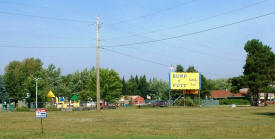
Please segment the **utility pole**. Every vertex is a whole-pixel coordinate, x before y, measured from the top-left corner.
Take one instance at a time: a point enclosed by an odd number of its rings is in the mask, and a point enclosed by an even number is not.
[[[99,55],[99,32],[100,26],[99,28],[100,23],[100,19],[101,18],[97,17],[97,41],[96,56],[96,77],[97,83],[96,81],[97,89],[97,110],[100,110],[100,70]]]
[[[38,80],[41,78],[36,78],[32,77],[35,79],[36,83],[36,110],[38,107],[37,101],[38,97],[37,99],[38,89]]]
[[[170,107],[171,103],[171,88],[169,88],[169,99],[168,104]],[[172,65],[170,65],[170,69],[169,78],[171,78],[170,75],[171,77],[171,72],[173,72],[174,68],[174,66]],[[168,80],[170,81],[170,79]],[[168,83],[170,84],[170,82]],[[170,86],[171,85],[169,85],[169,86]]]

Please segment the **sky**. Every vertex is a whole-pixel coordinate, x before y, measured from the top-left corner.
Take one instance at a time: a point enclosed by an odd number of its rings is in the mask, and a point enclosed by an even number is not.
[[[245,63],[246,53],[243,48],[247,41],[253,39],[258,39],[271,47],[273,52],[275,48],[275,41],[274,37],[275,27],[275,13],[253,20],[242,22],[232,25],[210,30],[209,29],[241,21],[250,18],[267,14],[275,11],[275,0],[247,0],[243,1],[237,0],[224,1],[218,0],[175,0],[171,1],[165,0],[99,0],[57,0],[0,0],[0,74],[4,74],[5,67],[12,61],[17,60],[21,61],[27,58],[32,57],[42,59],[45,68],[51,63],[62,69],[62,74],[64,75],[96,66],[96,18],[100,17],[100,47],[105,48],[100,50],[100,66],[104,68],[111,68],[116,70],[121,76],[127,79],[132,75],[146,75],[148,79],[155,77],[164,80],[168,80],[168,74],[170,71],[170,65],[175,66],[179,64],[183,65],[185,69],[189,66],[195,66],[196,69],[208,78],[227,78],[242,75],[243,67]]]

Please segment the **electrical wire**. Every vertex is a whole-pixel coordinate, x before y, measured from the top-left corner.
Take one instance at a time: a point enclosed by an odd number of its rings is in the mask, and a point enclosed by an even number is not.
[[[275,12],[269,12],[271,13],[264,14],[262,15],[249,18],[235,22],[219,26],[203,30],[195,32],[184,34],[176,36],[165,38],[153,40],[149,41],[139,42],[124,44],[109,46],[102,46],[106,48],[107,47],[109,48],[114,47],[120,47],[129,46],[127,47],[134,45],[144,44],[156,42],[168,40],[173,39],[179,38],[192,35],[201,33],[206,32],[213,30],[230,26],[241,23],[253,20],[267,16],[274,14]],[[33,46],[27,47],[23,47],[13,46],[12,47],[21,48],[93,48],[91,47],[31,47]],[[1,46],[0,47],[10,47],[12,46]]]
[[[22,16],[34,18],[43,19],[51,20],[60,21],[70,22],[83,23],[91,24],[92,22],[93,24],[96,22],[93,22],[85,20],[79,20],[75,19],[63,18],[57,17],[41,16],[35,15],[25,14],[12,12],[0,11],[0,14],[2,14],[16,16]]]
[[[235,22],[223,25],[210,28],[194,32],[183,34],[175,36],[168,37],[166,38],[158,39],[147,41],[143,41],[130,43],[124,44],[115,45],[107,46],[103,46],[106,47],[110,48],[113,47],[129,47],[135,45],[145,44],[157,42],[169,40],[174,39],[185,37],[193,35],[202,33],[218,29],[227,27],[231,26],[245,22],[251,21],[253,20],[267,16],[269,16],[273,14],[275,14],[274,10],[273,12],[269,12],[269,13],[245,19]]]
[[[134,56],[120,52],[107,48],[101,47],[99,47],[100,49],[114,53],[124,56],[128,57],[141,61],[157,65],[161,66],[166,68],[170,66],[171,65],[165,64],[151,60],[135,56]],[[0,44],[0,48],[39,48],[37,49],[44,48],[86,48],[88,49],[93,48],[97,48],[95,47],[42,47],[26,46],[1,46]],[[210,75],[215,75],[220,76],[222,75],[212,74]],[[208,72],[207,74],[209,74]]]
[[[174,9],[181,6],[190,4],[198,0],[188,0],[190,1],[179,3],[181,4],[176,5],[163,9],[160,10],[149,14],[144,15],[129,19],[123,20],[113,23],[103,25],[102,27],[111,26],[118,24],[120,24],[134,21],[139,19],[142,18],[154,15],[167,11]]]
[[[221,56],[211,53],[203,52],[196,50],[191,49],[187,47],[185,47],[184,50],[189,52],[201,55],[204,55],[205,56],[218,58],[220,60],[228,60],[234,62],[232,61],[236,62],[239,62],[239,59],[236,59],[231,57],[227,57]],[[182,46],[178,46],[178,45],[165,42],[161,42],[161,44],[159,45],[149,45],[145,46],[148,48],[149,46],[150,48],[155,47],[162,47],[163,45],[168,46],[170,46],[182,48]],[[141,48],[137,46],[133,46],[131,47],[126,47],[129,48]],[[181,39],[179,38],[177,38],[181,41],[185,41]],[[209,46],[205,46],[205,45],[202,47],[208,47],[209,49]],[[148,39],[152,39],[150,38],[148,37]],[[115,43],[113,42],[112,42],[113,44]],[[217,50],[220,51],[222,50]],[[103,44],[102,46],[104,46]],[[145,47],[144,45],[143,47]],[[211,49],[213,49],[212,47]]]
[[[114,53],[118,53],[117,54],[129,57],[135,59],[142,61],[151,63],[166,67],[169,67],[169,65],[161,63],[155,61],[142,58],[138,57],[123,53],[113,50],[108,48],[100,47],[100,49]]]
[[[107,48],[100,47],[100,49],[114,53],[124,56],[135,59],[141,61],[157,65],[161,66],[165,68],[169,67],[172,65],[165,64],[158,62],[152,60],[146,59],[139,57],[134,56],[120,52]],[[205,74],[216,75],[214,76],[221,77],[225,75],[216,74],[208,72],[202,72]]]
[[[69,48],[73,49],[77,49],[79,48],[83,49],[81,48],[86,49],[95,48],[97,47],[88,47],[90,46],[84,47],[86,46],[80,47],[76,46],[72,47],[64,46],[54,46],[50,47],[46,46],[24,46],[10,45],[0,45],[0,48],[22,48],[22,49],[26,48],[29,49],[27,48],[31,49],[35,48],[40,49],[44,48],[49,49],[47,48],[52,49],[62,49],[66,48],[71,49]]]
[[[111,40],[124,38],[125,40],[125,38],[138,37],[142,35],[154,33],[166,30],[169,30],[174,29],[179,27],[183,27],[189,25],[191,25],[205,21],[222,16],[236,12],[261,4],[266,2],[270,0],[260,0],[262,1],[257,1],[257,2],[246,5],[242,7],[237,8],[227,11],[211,16],[203,18],[202,18],[188,22],[189,23],[180,24],[173,26],[157,29],[142,33],[136,33],[126,36],[122,36],[110,38],[108,38],[100,41],[107,41]]]

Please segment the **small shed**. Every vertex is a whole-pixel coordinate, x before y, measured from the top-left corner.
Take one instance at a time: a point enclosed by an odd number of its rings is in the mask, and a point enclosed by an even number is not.
[[[145,102],[143,97],[139,96],[136,96],[132,98],[132,105],[138,105],[146,103]]]

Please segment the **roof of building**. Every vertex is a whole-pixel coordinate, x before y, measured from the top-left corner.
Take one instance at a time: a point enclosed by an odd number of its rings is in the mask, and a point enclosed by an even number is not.
[[[213,90],[212,89],[210,98],[221,98],[236,97],[245,97],[247,94],[247,92],[243,92],[235,93],[234,94],[227,90]]]
[[[230,96],[234,96],[233,95],[230,91],[224,90],[213,90],[212,89],[210,98],[226,98]]]
[[[129,96],[131,95],[127,96],[121,96],[121,97],[119,101],[124,101],[128,99],[129,100],[142,99],[144,100],[144,98],[138,95]]]

